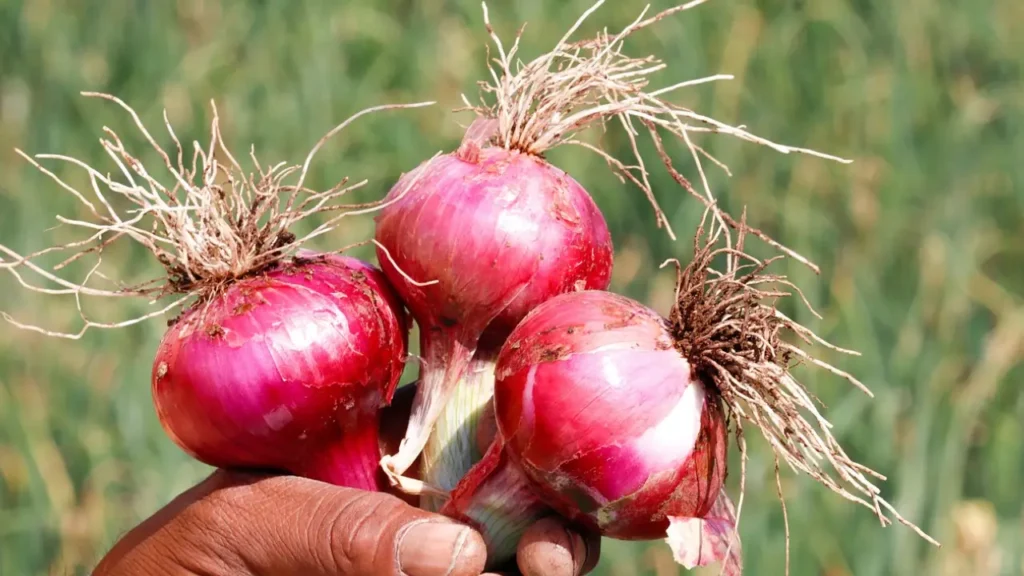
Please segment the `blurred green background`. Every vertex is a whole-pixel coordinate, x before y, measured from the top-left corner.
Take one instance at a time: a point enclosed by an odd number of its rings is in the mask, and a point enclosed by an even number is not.
[[[747,205],[751,221],[821,264],[822,275],[786,265],[825,319],[789,309],[827,338],[865,353],[859,358],[824,356],[861,377],[877,394],[873,402],[835,378],[804,370],[805,382],[825,401],[837,435],[855,458],[890,476],[884,493],[903,513],[945,543],[933,550],[902,526],[882,529],[869,511],[841,500],[808,480],[784,473],[795,575],[1021,574],[1024,531],[1024,395],[1019,384],[1024,372],[1024,7],[1020,0],[715,0],[637,35],[627,46],[633,54],[657,53],[672,65],[654,81],[661,85],[719,72],[736,74],[736,80],[679,93],[677,101],[767,137],[856,159],[850,166],[774,152],[719,135],[699,142],[731,166],[733,178],[710,169],[719,196],[732,211]],[[263,161],[299,162],[325,131],[360,108],[382,103],[436,99],[439,107],[365,117],[325,148],[312,172],[312,184],[322,187],[344,174],[372,180],[359,198],[380,198],[399,175],[435,152],[456,146],[468,117],[449,113],[483,76],[485,32],[476,0],[282,1],[0,0],[0,242],[25,251],[68,239],[66,229],[54,229],[53,213],[80,214],[71,197],[26,165],[13,151],[68,153],[110,170],[97,141],[105,124],[138,143],[129,118],[110,103],[79,97],[79,90],[111,91],[129,102],[166,144],[159,114],[165,107],[180,136],[206,140],[210,99],[217,99],[227,140],[242,156],[252,143]],[[157,320],[119,331],[93,331],[74,343],[0,326],[0,575],[84,574],[118,536],[209,472],[183,455],[160,431],[149,397],[149,366],[164,324]],[[667,312],[672,296],[672,275],[656,265],[673,254],[685,258],[699,207],[655,169],[660,198],[682,240],[670,243],[640,192],[616,181],[597,157],[573,148],[549,155],[590,189],[608,218],[618,250],[613,287]],[[782,518],[766,446],[754,440],[742,530],[748,574],[780,574],[784,563]],[[589,3],[523,0],[491,5],[492,19],[505,39],[527,20],[523,56],[532,57],[549,48]],[[0,308],[25,321],[72,332],[80,326],[73,300],[29,294],[1,275]],[[598,571],[606,575],[677,573],[664,544],[608,542]],[[642,3],[618,0],[601,9],[584,29],[621,28],[639,13]],[[140,250],[119,249],[104,261],[123,278],[141,278],[155,269]],[[372,235],[372,219],[362,216],[318,244],[322,248],[340,246]],[[145,302],[90,302],[89,311],[103,319],[122,319],[145,310]],[[623,135],[610,129],[602,145],[625,153]],[[56,166],[74,183],[85,184],[82,172]],[[685,154],[676,148],[681,167],[693,174]]]

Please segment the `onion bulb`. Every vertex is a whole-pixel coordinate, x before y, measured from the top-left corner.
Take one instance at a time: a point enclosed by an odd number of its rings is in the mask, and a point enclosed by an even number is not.
[[[272,468],[339,485],[370,490],[379,490],[378,412],[391,398],[403,370],[408,325],[401,305],[378,270],[352,257],[306,255],[268,271],[232,284],[222,294],[189,310],[166,332],[153,364],[152,390],[159,420],[170,437],[191,456],[212,466],[232,468]]]

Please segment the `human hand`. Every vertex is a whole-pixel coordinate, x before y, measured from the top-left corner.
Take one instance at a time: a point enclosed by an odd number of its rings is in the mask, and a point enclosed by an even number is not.
[[[93,576],[168,575],[253,576],[399,574],[410,576],[476,576],[483,571],[487,553],[482,537],[472,529],[444,517],[420,510],[394,495],[353,490],[293,476],[275,476],[246,472],[219,470],[128,533],[104,558]],[[597,562],[599,538],[582,536],[555,518],[540,521],[521,538],[517,563],[524,576],[573,576],[587,573]],[[411,386],[402,388],[383,419],[382,439],[385,445],[396,445],[402,436],[414,390]]]
[[[270,476],[219,470],[127,534],[102,561],[93,576],[149,575],[274,576],[321,576],[386,574],[476,576],[483,570],[486,550],[481,536],[467,527],[417,509],[388,494],[359,491],[292,476]]]

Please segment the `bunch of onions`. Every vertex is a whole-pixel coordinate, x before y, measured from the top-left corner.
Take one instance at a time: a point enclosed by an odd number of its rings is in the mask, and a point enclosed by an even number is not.
[[[340,205],[338,199],[364,183],[350,184],[345,180],[327,191],[317,192],[302,186],[308,166],[323,143],[360,115],[395,106],[383,106],[360,112],[331,131],[310,153],[304,165],[262,167],[253,155],[257,173],[246,173],[222,141],[215,106],[211,141],[205,149],[197,143],[191,166],[185,164],[182,147],[167,124],[177,148],[171,155],[161,148],[129,106],[113,96],[86,93],[115,102],[129,112],[144,137],[164,160],[171,176],[169,185],[154,177],[110,129],[100,143],[125,177],[122,182],[73,158],[41,154],[36,158],[62,160],[87,169],[97,203],[25,154],[26,159],[78,199],[94,219],[90,222],[60,218],[62,222],[87,229],[91,235],[85,240],[23,256],[1,245],[0,251],[10,259],[0,263],[32,290],[73,296],[174,298],[170,305],[140,318],[108,325],[88,319],[76,338],[91,327],[116,328],[184,308],[171,322],[157,352],[152,373],[152,390],[158,416],[168,435],[191,456],[212,466],[277,469],[341,485],[376,491],[387,486],[379,470],[378,411],[391,400],[405,363],[409,323],[402,304],[379,270],[357,259],[301,249],[306,241],[331,230],[339,217],[373,208],[368,205]],[[101,254],[110,244],[125,237],[149,249],[166,269],[166,276],[137,286],[112,290],[94,286],[98,263],[80,283],[60,277],[36,263],[39,258],[66,250],[72,254],[57,270],[87,254]],[[288,229],[307,217],[330,210],[341,211],[305,238],[297,238]],[[22,271],[31,271],[61,287],[53,289],[27,283]],[[113,197],[134,207],[131,211],[116,211]]]
[[[198,146],[191,168],[172,130],[177,154],[164,152],[126,103],[100,94],[127,109],[172,176],[170,186],[153,177],[110,130],[102,144],[125,178],[120,182],[70,157],[50,156],[87,169],[98,204],[25,155],[83,204],[95,221],[61,220],[90,230],[89,239],[23,256],[0,245],[0,265],[36,292],[82,296],[177,298],[159,311],[110,325],[88,320],[83,328],[119,327],[184,308],[165,334],[153,365],[152,385],[158,416],[169,436],[193,457],[215,466],[274,468],[346,486],[377,490],[386,481],[421,497],[421,506],[473,525],[484,534],[492,568],[511,560],[525,528],[542,516],[555,513],[607,537],[631,540],[666,538],[677,560],[688,568],[720,560],[728,575],[741,572],[738,513],[725,489],[728,436],[731,423],[745,464],[744,425],[758,428],[781,461],[891,522],[890,516],[932,539],[904,519],[881,497],[870,470],[846,456],[809,394],[789,371],[796,360],[824,368],[863,388],[853,377],[812,356],[782,335],[838,350],[778,310],[776,300],[797,291],[785,278],[764,272],[769,264],[744,252],[745,237],[753,235],[813,268],[808,260],[720,209],[707,184],[701,158],[717,161],[692,141],[697,132],[724,133],[781,151],[839,158],[774,143],[665,100],[667,94],[687,86],[730,78],[722,74],[651,90],[649,77],[666,66],[652,56],[626,57],[622,45],[630,34],[704,2],[690,2],[646,18],[646,11],[619,33],[568,41],[601,1],[583,15],[551,51],[525,64],[516,60],[519,37],[507,51],[483,12],[498,55],[475,118],[457,151],[435,156],[402,176],[380,203],[338,206],[336,201],[362,182],[315,193],[303,185],[309,164],[325,140],[368,110],[356,115],[324,136],[301,166],[278,165],[246,174],[221,140],[215,113],[210,147]],[[542,157],[549,149],[570,143],[601,155],[619,178],[642,189],[669,235],[675,237],[655,198],[636,137],[646,132],[670,176],[708,210],[695,236],[693,260],[678,270],[676,302],[667,318],[625,297],[608,292],[612,266],[612,241],[604,216],[580,183]],[[35,261],[63,249],[73,253],[59,268],[125,237],[152,251],[168,273],[155,281],[114,290],[95,287],[96,266],[78,283],[60,277]],[[404,308],[420,327],[421,373],[406,432],[396,453],[381,455],[378,437],[379,408],[390,402],[405,362],[409,323]],[[309,252],[304,243],[333,229],[342,216],[377,211],[375,241],[380,269],[352,258]],[[635,158],[626,163],[581,138],[584,130],[611,120],[622,126]],[[701,192],[676,170],[661,137],[666,132],[685,144],[701,175]],[[300,239],[289,230],[295,223],[328,210],[342,211]],[[58,289],[32,285],[22,275],[27,270],[59,285]],[[102,191],[135,205],[133,211],[116,211]],[[404,476],[422,455],[422,480]]]

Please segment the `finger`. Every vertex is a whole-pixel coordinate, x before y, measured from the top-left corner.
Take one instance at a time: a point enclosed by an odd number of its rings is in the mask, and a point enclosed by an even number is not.
[[[600,551],[600,538],[595,535],[585,535],[567,525],[563,519],[556,517],[548,517],[539,521],[529,528],[520,540],[517,553],[517,563],[524,576],[578,576],[589,573],[596,566]]]
[[[403,574],[409,576],[476,576],[482,572],[487,557],[482,536],[468,527],[412,507],[391,495],[341,488],[292,476],[283,476],[263,479],[216,491],[206,498],[206,518],[200,519],[206,534],[216,536],[226,533],[237,547],[236,553],[242,564],[258,575],[300,574],[313,576],[375,574]]]

